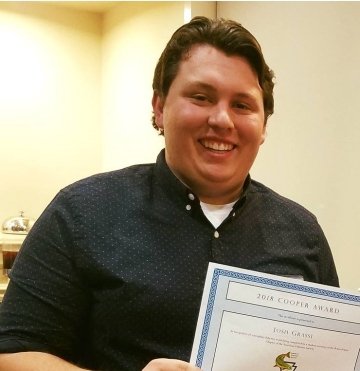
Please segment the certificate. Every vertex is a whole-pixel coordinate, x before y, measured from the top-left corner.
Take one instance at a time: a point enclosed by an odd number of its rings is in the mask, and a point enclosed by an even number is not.
[[[205,284],[201,307],[190,361],[204,371],[243,371],[247,370],[276,371],[290,370],[305,371],[325,370],[330,371],[360,371],[360,296],[355,293],[328,286],[310,283],[298,280],[210,263]]]

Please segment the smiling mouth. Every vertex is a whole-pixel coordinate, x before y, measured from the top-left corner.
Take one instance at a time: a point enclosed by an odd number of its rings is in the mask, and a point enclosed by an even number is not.
[[[199,141],[205,148],[216,151],[223,152],[227,152],[232,150],[235,146],[231,144],[222,142],[218,142],[206,140]]]

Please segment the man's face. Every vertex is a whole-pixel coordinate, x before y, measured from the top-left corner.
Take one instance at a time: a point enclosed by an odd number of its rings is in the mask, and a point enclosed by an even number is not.
[[[164,130],[165,142],[165,154],[167,163],[174,173],[205,202],[215,204],[228,203],[238,198],[245,179],[256,157],[259,147],[263,143],[265,135],[265,120],[262,91],[256,74],[244,58],[237,56],[228,56],[210,45],[195,45],[186,58],[180,63],[178,72],[170,87],[168,94],[164,100],[154,94],[153,109],[158,127]]]

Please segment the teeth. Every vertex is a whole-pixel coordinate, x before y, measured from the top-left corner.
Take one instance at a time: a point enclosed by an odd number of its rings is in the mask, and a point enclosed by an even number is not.
[[[233,149],[233,145],[225,143],[222,143],[210,141],[203,141],[203,145],[207,148],[219,151],[229,151]]]

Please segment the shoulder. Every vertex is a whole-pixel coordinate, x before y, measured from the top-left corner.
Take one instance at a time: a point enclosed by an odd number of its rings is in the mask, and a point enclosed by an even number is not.
[[[266,212],[272,213],[274,216],[280,214],[287,217],[295,217],[312,221],[316,221],[315,215],[303,206],[296,202],[288,198],[283,196],[261,183],[253,180],[251,181],[248,192],[249,197],[254,204],[258,204]]]
[[[93,175],[77,181],[69,185],[61,190],[62,192],[75,195],[76,194],[97,193],[112,191],[113,190],[118,192],[125,189],[149,182],[152,176],[154,164],[140,164],[127,167],[123,169],[100,173]]]
[[[54,200],[56,204],[67,205],[74,210],[80,208],[81,210],[92,209],[105,210],[111,208],[118,207],[122,208],[127,204],[133,204],[132,200],[145,200],[151,191],[154,164],[142,164],[140,165],[134,165],[123,169],[96,174],[77,181],[67,186],[60,190]]]

